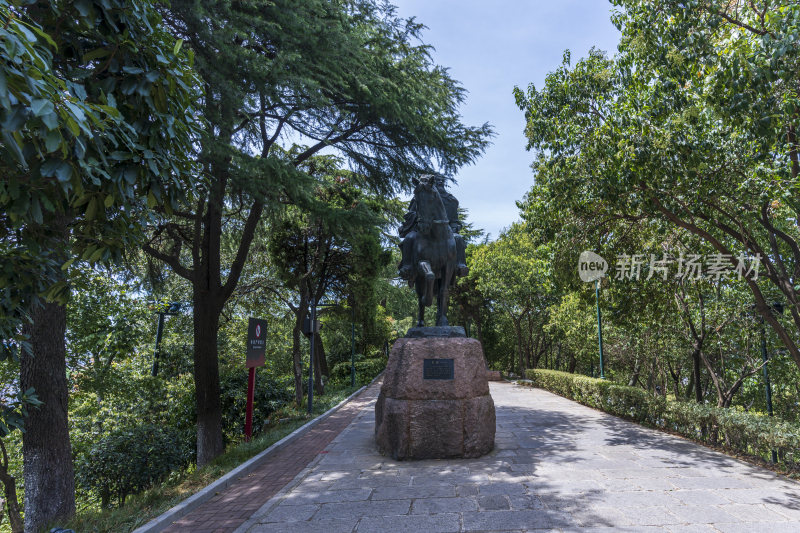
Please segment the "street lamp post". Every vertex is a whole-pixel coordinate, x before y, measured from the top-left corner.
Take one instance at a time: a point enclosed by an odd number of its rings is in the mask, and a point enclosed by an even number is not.
[[[314,349],[315,341],[316,319],[316,307],[317,305],[316,298],[312,298],[311,306],[310,327],[310,358],[309,373],[308,396],[308,415],[312,414],[313,406],[313,396],[314,374]]]
[[[355,310],[353,306],[351,309],[351,387],[355,386],[356,379],[355,366],[354,367],[355,361]]]
[[[159,319],[157,329],[153,363],[151,373],[153,377],[157,376],[159,365],[160,343],[162,339],[163,332],[165,321],[165,316],[174,316],[179,313],[181,306],[181,302],[171,302],[166,310],[157,312]]]
[[[769,360],[766,347],[766,339],[764,318],[761,316],[761,348],[763,363],[763,372],[765,387],[765,392],[768,416],[773,417],[773,411],[771,387],[768,371],[768,364]],[[772,450],[771,452],[772,464],[777,463],[777,455],[776,450]]]
[[[602,326],[601,311],[599,305],[599,279],[595,279],[596,293],[597,320],[598,330],[599,356],[600,375],[600,379],[604,379],[604,370],[603,349],[602,330]]]
[[[600,379],[604,379],[604,363],[602,333],[602,320],[599,302],[599,296],[600,280],[604,276],[608,269],[608,262],[596,253],[589,251],[585,251],[580,254],[578,265],[578,271],[580,279],[585,282],[595,282],[596,309],[597,317]]]
[[[315,335],[318,334],[318,327],[316,317],[317,307],[338,307],[339,303],[318,303],[316,298],[312,298],[310,316],[310,323],[306,333],[309,337],[310,341],[310,360],[309,371],[308,394],[308,414],[312,414],[313,406],[314,367],[315,347]],[[354,384],[355,379],[354,366],[351,366],[351,380]],[[353,345],[354,350],[354,324],[352,327]],[[352,361],[351,365],[354,365],[354,351],[351,357]]]

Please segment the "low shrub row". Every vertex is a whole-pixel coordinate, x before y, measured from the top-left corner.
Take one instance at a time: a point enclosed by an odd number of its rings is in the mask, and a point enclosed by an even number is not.
[[[731,408],[722,408],[688,402],[670,401],[637,388],[621,385],[610,381],[557,371],[535,369],[526,371],[526,375],[532,385],[544,389],[580,403],[644,425],[674,432],[700,442],[725,449],[738,454],[769,459],[773,449],[777,452],[779,465],[788,471],[800,470],[800,425],[758,414],[742,412]]]
[[[355,362],[356,381],[358,385],[365,385],[369,383],[386,368],[387,360],[385,357],[376,357],[359,360]],[[331,372],[331,379],[338,383],[349,383],[351,376],[351,363],[349,361],[337,363],[333,368]]]

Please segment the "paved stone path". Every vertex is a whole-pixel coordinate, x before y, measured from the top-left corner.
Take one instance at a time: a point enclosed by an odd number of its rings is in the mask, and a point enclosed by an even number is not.
[[[378,455],[373,444],[373,404],[361,402],[362,412],[286,487],[236,532],[351,532],[360,533],[496,531],[550,530],[555,531],[763,532],[767,533],[800,532],[800,485],[698,445],[606,415],[541,390],[519,387],[505,383],[490,383],[497,410],[496,450],[480,459],[397,462]]]
[[[241,478],[193,511],[164,530],[169,533],[187,531],[194,533],[224,533],[233,531],[242,524],[279,491],[291,481],[330,444],[333,439],[338,435],[368,406],[373,406],[381,385],[377,383],[370,387],[285,447],[273,453],[255,470],[247,476]]]

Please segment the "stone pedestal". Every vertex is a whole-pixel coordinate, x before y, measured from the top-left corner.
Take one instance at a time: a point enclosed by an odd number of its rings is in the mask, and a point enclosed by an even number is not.
[[[376,417],[375,433],[378,451],[395,459],[468,458],[484,455],[493,449],[495,433],[495,408],[489,392],[483,352],[479,340],[463,337],[419,337],[398,339],[392,347],[375,411]]]

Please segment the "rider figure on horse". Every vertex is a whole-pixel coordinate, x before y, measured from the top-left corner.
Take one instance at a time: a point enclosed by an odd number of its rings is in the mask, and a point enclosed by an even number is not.
[[[465,257],[465,249],[466,245],[463,238],[459,233],[462,226],[458,216],[458,200],[446,190],[446,177],[437,174],[434,178],[435,186],[439,193],[443,202],[456,245],[457,265],[456,273],[460,276],[466,276],[468,272]],[[398,274],[403,279],[411,281],[415,275],[415,271],[413,263],[413,251],[418,229],[418,217],[416,200],[412,199],[409,206],[409,210],[404,217],[404,222],[399,229],[399,234],[403,239],[400,244],[402,256]]]

